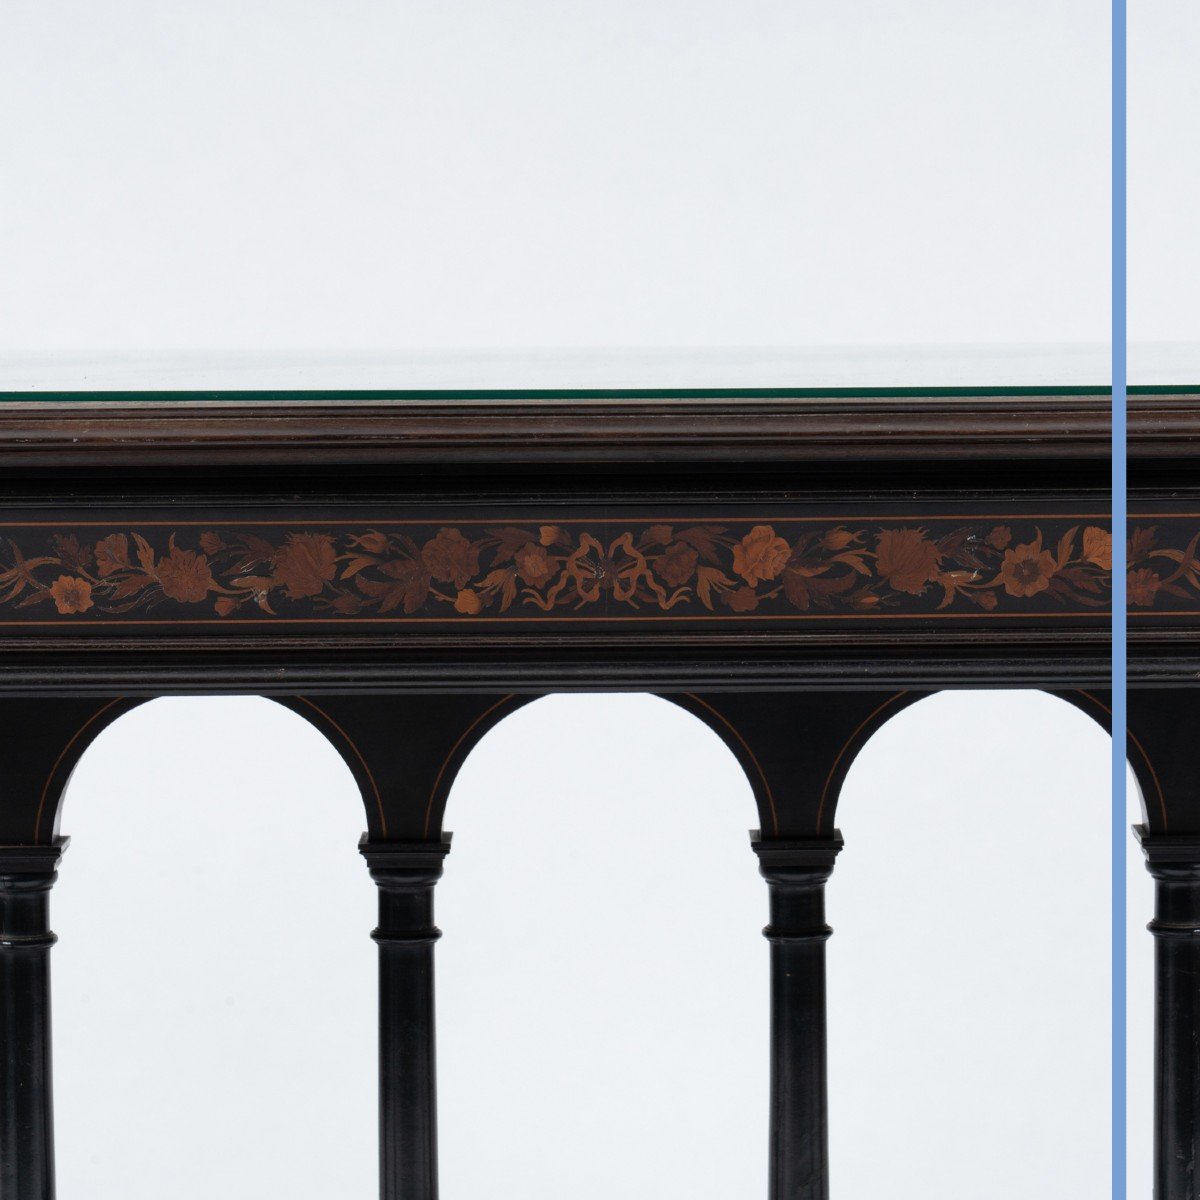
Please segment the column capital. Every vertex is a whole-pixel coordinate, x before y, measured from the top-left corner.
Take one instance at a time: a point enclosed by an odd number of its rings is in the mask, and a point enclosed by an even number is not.
[[[384,950],[407,951],[438,940],[442,934],[433,922],[433,889],[443,873],[443,861],[450,848],[451,835],[445,832],[438,841],[372,841],[364,834],[359,846],[379,891],[379,923],[371,936]]]
[[[813,883],[824,882],[832,871],[836,857],[843,847],[843,840],[839,831],[835,830],[830,838],[779,839],[763,838],[759,830],[750,830],[751,846],[759,859],[760,872],[769,883],[802,885],[809,882]]]
[[[18,886],[25,890],[51,887],[56,879],[58,865],[70,839],[66,837],[57,837],[52,843],[45,845],[0,845],[0,878],[4,878],[7,886]]]
[[[751,831],[751,845],[759,859],[760,872],[768,884],[771,897],[771,920],[762,933],[775,947],[803,945],[826,940],[832,932],[824,917],[824,887],[831,875],[835,860],[842,847],[842,836],[835,830],[832,837],[806,839],[763,839],[757,831]]]
[[[1148,871],[1157,878],[1184,880],[1191,874],[1200,883],[1200,833],[1172,834],[1151,832],[1145,825],[1134,825],[1133,831],[1145,855]]]
[[[379,887],[385,890],[408,891],[432,887],[442,875],[444,860],[450,849],[452,834],[444,833],[439,840],[419,841],[372,841],[366,833],[360,839],[359,850],[366,861],[372,878]]]
[[[1200,946],[1200,834],[1165,834],[1151,833],[1143,826],[1135,826],[1134,831],[1146,856],[1148,870],[1156,882],[1155,916],[1146,926],[1156,938]]]

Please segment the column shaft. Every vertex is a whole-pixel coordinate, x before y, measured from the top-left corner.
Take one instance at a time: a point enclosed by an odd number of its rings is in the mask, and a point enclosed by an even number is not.
[[[769,1200],[828,1200],[828,1143],[825,943],[831,932],[825,922],[824,889],[842,842],[839,835],[829,839],[770,841],[751,834],[770,893],[771,922],[763,931],[771,945],[771,1063]]]
[[[0,846],[0,1036],[4,1041],[0,1060],[0,1200],[53,1200],[55,1189],[52,1096],[49,951],[56,938],[49,928],[49,892],[57,876],[56,869],[67,839],[59,839],[51,846]]]
[[[437,1166],[434,945],[441,932],[433,925],[433,892],[449,848],[450,834],[438,843],[372,843],[364,839],[360,847],[379,890],[379,924],[372,935],[379,947],[380,1200],[436,1200],[438,1193]]]
[[[1148,927],[1155,938],[1155,1107],[1154,1120],[1155,1200],[1197,1200],[1197,1154],[1200,1149],[1200,838],[1189,836],[1153,835],[1139,827],[1136,831],[1147,858],[1147,867],[1157,883],[1155,916]]]

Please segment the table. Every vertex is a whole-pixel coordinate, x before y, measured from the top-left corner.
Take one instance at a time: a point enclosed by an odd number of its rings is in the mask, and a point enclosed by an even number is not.
[[[760,815],[751,843],[768,888],[771,997],[770,1195],[777,1200],[827,1197],[823,890],[841,846],[835,818],[839,789],[858,750],[896,712],[937,688],[1038,687],[1058,694],[1109,727],[1112,554],[1107,391],[1069,388],[591,390],[570,392],[10,393],[0,401],[0,707],[6,744],[0,813],[0,987],[4,1015],[0,1195],[32,1200],[54,1196],[50,1053],[48,898],[65,845],[57,813],[71,770],[95,735],[130,708],[158,695],[254,693],[271,697],[312,723],[344,757],[362,794],[366,830],[360,848],[379,891],[381,1196],[386,1200],[430,1200],[437,1195],[433,893],[451,843],[441,819],[450,785],[473,745],[504,716],[536,696],[559,690],[637,690],[660,694],[694,713],[721,737],[747,773]],[[1136,470],[1129,585],[1134,765],[1149,797],[1144,839],[1159,886],[1159,1199],[1193,1196],[1177,1162],[1200,1120],[1199,1001],[1186,984],[1200,954],[1200,821],[1184,729],[1196,699],[1200,510],[1189,488],[1200,420],[1200,393],[1166,387],[1133,396],[1130,437]]]

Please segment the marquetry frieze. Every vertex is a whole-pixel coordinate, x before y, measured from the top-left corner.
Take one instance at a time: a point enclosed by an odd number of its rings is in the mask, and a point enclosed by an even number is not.
[[[202,524],[160,521],[0,524],[0,623],[74,626],[120,623],[216,624],[305,622],[466,622],[757,621],[1097,616],[1110,609],[1112,592],[1112,524],[1102,513],[1061,515],[752,517],[652,517],[612,521],[547,516],[532,520],[302,520]],[[1131,527],[1129,603],[1145,610],[1168,604],[1200,611],[1200,565],[1194,559],[1199,538],[1174,519]]]

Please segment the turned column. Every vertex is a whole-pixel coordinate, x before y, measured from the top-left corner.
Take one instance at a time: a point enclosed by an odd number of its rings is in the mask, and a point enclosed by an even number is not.
[[[1156,886],[1155,917],[1147,926],[1155,938],[1155,1107],[1154,1120],[1155,1200],[1197,1200],[1197,1155],[1200,1150],[1200,1024],[1200,836],[1153,834],[1141,826],[1135,828]]]
[[[819,839],[769,840],[755,832],[750,836],[770,893],[770,923],[763,931],[771,946],[771,1047],[769,1200],[825,1200],[828,1196],[828,1143],[825,944],[832,931],[825,922],[824,889],[842,844],[840,835]]]
[[[0,1025],[3,1039],[2,1072],[0,1079],[0,1200],[52,1200],[55,1192],[52,1098],[49,952],[57,937],[49,930],[49,892],[57,877],[57,866],[68,839],[62,837],[49,846],[0,846]]]
[[[449,833],[438,842],[371,842],[365,835],[360,847],[379,892],[379,926],[371,933],[379,948],[379,1030],[380,1200],[437,1200],[437,1165],[434,973],[434,944],[441,935],[433,922],[433,892],[450,845]]]

